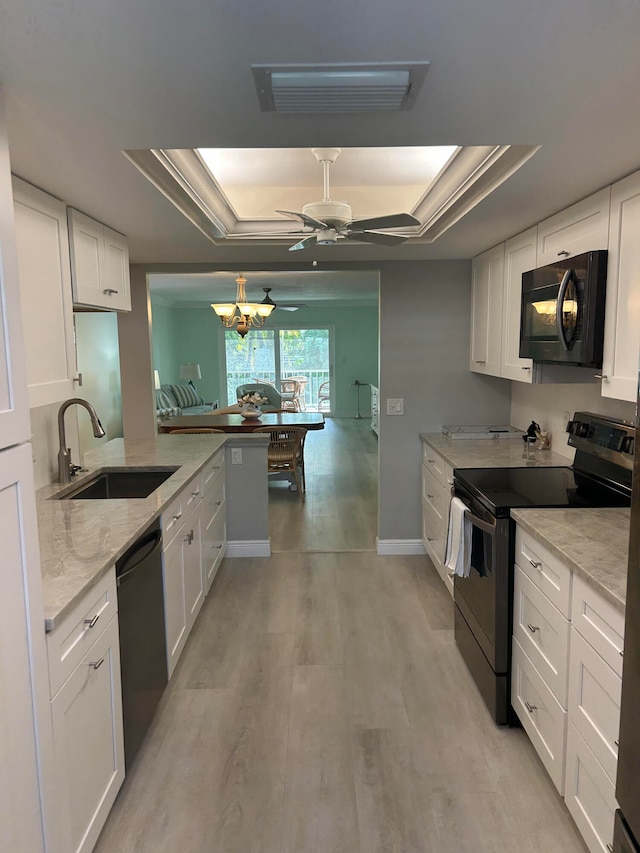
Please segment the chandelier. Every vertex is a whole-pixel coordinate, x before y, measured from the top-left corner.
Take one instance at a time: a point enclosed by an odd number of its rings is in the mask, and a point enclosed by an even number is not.
[[[266,318],[271,314],[275,306],[268,294],[261,303],[252,303],[247,301],[245,287],[247,281],[241,273],[235,280],[237,285],[236,299],[235,303],[210,304],[212,308],[220,318],[224,328],[235,329],[242,338],[252,328],[259,328],[263,326]]]

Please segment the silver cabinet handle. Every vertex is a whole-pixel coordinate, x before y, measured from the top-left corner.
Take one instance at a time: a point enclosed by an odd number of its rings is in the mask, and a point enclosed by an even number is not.
[[[173,516],[173,520],[176,521],[178,521],[182,516],[182,512],[180,512]]]
[[[106,288],[102,290],[105,295],[119,294],[118,293],[119,291],[115,289],[111,288]]]
[[[621,649],[619,653],[622,658],[624,653],[623,651],[623,649],[622,651]]]
[[[428,458],[427,461],[430,464],[435,464],[435,460],[433,459]]]
[[[543,563],[539,561],[535,561],[531,559],[529,559],[529,561],[532,567],[537,568],[541,568],[542,564]]]
[[[455,576],[455,570],[451,569],[449,570],[448,571],[448,575],[451,579],[452,578]]]
[[[611,843],[607,843],[607,845],[606,846],[608,851],[610,851],[610,853],[613,853],[614,848],[613,847]]]
[[[569,257],[570,253],[571,252],[564,250],[562,250],[557,253],[559,257]]]
[[[525,706],[528,712],[531,714],[536,710],[537,710],[537,706],[533,705],[532,705],[527,701],[524,702]]]
[[[428,494],[427,493],[427,498],[431,500],[434,498],[434,495]]]
[[[190,546],[193,541],[194,537],[194,532],[195,531],[191,530],[184,539],[183,541],[187,542]]]
[[[619,747],[620,744],[619,739],[614,740],[615,747]]]
[[[200,491],[198,488],[197,490],[192,492],[192,497],[194,498],[200,495]]]
[[[95,670],[99,669],[100,667],[104,662],[104,657],[101,658],[101,659],[96,662],[91,662],[90,661],[89,666]]]
[[[433,537],[427,537],[427,541],[430,542],[435,541],[435,538]]]
[[[454,484],[454,481],[451,479],[447,479],[447,483],[451,486],[455,485]]]
[[[82,620],[84,621],[84,625],[89,629],[93,628],[97,622],[99,618],[99,614],[95,614],[90,620],[89,618]]]
[[[531,370],[531,367],[529,366],[524,366],[520,368],[523,370],[527,370],[525,371]]]
[[[540,631],[540,630],[539,626],[534,626],[529,623],[528,622],[527,626],[531,633],[535,633],[536,631]]]
[[[216,506],[218,507],[222,505],[222,501],[220,500],[215,503],[215,507]]]
[[[608,380],[608,376],[607,375],[599,374],[594,374],[595,378],[600,379],[604,381],[606,381]]]
[[[484,360],[475,360],[475,362],[473,363],[480,364],[484,364],[487,362]]]

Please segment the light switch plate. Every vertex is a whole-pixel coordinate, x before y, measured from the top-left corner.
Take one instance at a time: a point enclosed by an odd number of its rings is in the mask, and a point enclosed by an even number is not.
[[[387,398],[386,405],[386,409],[387,415],[404,415],[404,398]]]

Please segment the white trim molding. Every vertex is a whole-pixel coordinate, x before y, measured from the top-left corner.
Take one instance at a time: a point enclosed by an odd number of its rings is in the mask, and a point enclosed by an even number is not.
[[[381,556],[406,555],[425,555],[426,553],[423,543],[421,539],[381,539],[377,538],[377,554]]]
[[[271,557],[270,539],[264,540],[245,540],[227,541],[226,548],[225,557],[229,558],[252,557]]]

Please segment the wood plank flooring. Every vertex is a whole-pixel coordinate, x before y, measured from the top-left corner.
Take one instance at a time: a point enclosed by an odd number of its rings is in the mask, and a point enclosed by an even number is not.
[[[369,550],[322,552],[284,550],[269,558],[224,560],[138,759],[127,778],[96,847],[98,853],[423,853],[584,853],[585,849],[565,808],[522,730],[497,728],[491,720],[452,639],[452,600],[426,557],[377,557],[371,544]],[[340,451],[322,450],[340,460]]]

